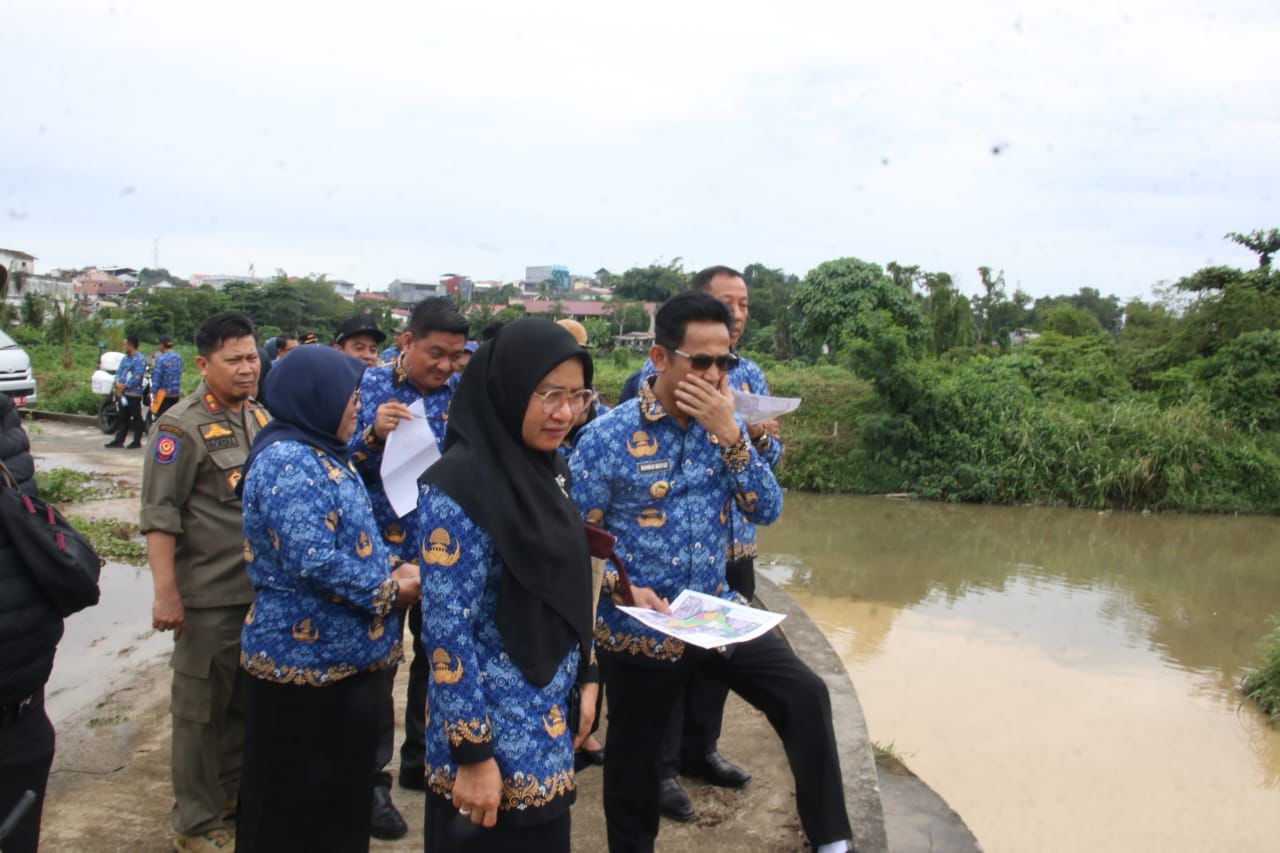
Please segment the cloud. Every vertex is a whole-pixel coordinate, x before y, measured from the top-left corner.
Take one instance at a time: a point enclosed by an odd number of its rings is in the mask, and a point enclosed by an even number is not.
[[[1092,286],[1128,297],[1208,261],[1250,264],[1249,257],[1220,239],[1227,230],[1272,226],[1278,176],[1269,140],[1279,139],[1274,54],[1280,11],[1264,3],[1165,2],[961,5],[937,2],[893,4],[658,2],[628,9],[591,3],[370,4],[229,2],[206,6],[120,0],[114,4],[18,1],[5,61],[25,73],[0,80],[10,120],[0,184],[7,186],[12,236],[42,258],[85,258],[114,244],[145,259],[158,235],[164,264],[184,273],[240,269],[250,255],[260,269],[322,270],[369,285],[456,269],[479,278],[516,278],[527,264],[561,262],[584,271],[682,255],[688,265],[760,261],[798,273],[845,254],[947,270],[975,288],[978,263],[1001,268],[1035,295]]]

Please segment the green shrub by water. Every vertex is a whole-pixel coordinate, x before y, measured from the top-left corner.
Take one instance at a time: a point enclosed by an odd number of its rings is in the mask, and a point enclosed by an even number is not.
[[[1280,727],[1280,624],[1277,624],[1269,636],[1262,641],[1261,648],[1263,666],[1245,676],[1241,689],[1246,698],[1256,703],[1263,712],[1269,716],[1272,725]]]

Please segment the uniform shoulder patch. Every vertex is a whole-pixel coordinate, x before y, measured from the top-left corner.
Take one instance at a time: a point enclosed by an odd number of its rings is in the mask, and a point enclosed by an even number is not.
[[[208,412],[214,414],[222,412],[222,406],[211,392],[207,392],[203,397],[203,402],[205,407]]]
[[[255,407],[252,410],[254,417],[259,427],[263,428],[267,426],[269,419],[265,411],[260,408]]]
[[[154,441],[153,454],[154,461],[159,464],[169,464],[175,459],[180,447],[180,436],[167,432],[160,432]]]
[[[169,433],[178,438],[182,438],[185,434],[184,430],[177,424],[165,422],[160,422],[155,429],[159,432]]]

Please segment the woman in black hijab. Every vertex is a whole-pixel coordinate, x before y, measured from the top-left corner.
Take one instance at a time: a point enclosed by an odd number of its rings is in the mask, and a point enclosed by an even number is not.
[[[589,557],[580,517],[568,493],[568,469],[556,451],[578,415],[591,401],[592,362],[567,331],[544,319],[528,317],[507,325],[475,354],[464,373],[452,402],[444,455],[425,475],[427,490],[419,505],[424,598],[423,644],[431,656],[433,678],[428,715],[426,848],[431,851],[569,851],[569,808],[576,795],[572,751],[591,728],[597,679],[591,645],[592,611]]]
[[[275,419],[258,434],[244,467],[243,498],[246,567],[256,593],[241,633],[241,665],[249,674],[237,845],[241,851],[310,850],[347,851],[368,850],[371,813],[370,783],[375,759],[380,692],[386,684],[376,673],[402,659],[400,609],[418,598],[417,566],[408,563],[393,572],[363,484],[349,461],[347,442],[355,427],[358,382],[365,365],[331,348],[303,347],[275,367],[268,382]]]

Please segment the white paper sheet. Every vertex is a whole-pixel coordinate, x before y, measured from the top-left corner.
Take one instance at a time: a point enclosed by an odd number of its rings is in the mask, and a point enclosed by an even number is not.
[[[409,406],[413,418],[400,422],[394,430],[388,434],[380,468],[380,473],[384,491],[397,517],[403,517],[417,508],[419,494],[418,479],[440,456],[435,437],[426,419],[423,404],[420,399]]]
[[[795,410],[800,404],[803,398],[795,397],[779,397],[755,394],[750,392],[734,389],[735,411],[750,425],[773,419]]]
[[[785,614],[775,613],[729,602],[723,599],[685,589],[670,604],[671,614],[667,615],[646,608],[622,606],[618,608],[647,626],[687,643],[706,649],[711,649],[751,640],[768,632],[785,618]]]

